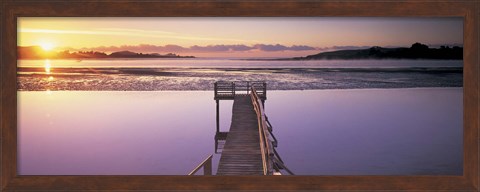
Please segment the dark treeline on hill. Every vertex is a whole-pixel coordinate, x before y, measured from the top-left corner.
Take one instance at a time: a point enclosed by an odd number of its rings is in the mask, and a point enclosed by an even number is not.
[[[463,59],[463,47],[453,46],[455,47],[442,46],[439,48],[430,48],[426,45],[419,43],[415,43],[409,48],[384,48],[376,46],[368,49],[352,50],[342,50],[329,52],[325,52],[317,54],[304,57],[299,57],[291,58],[291,60],[309,60],[332,59],[440,59],[455,60],[459,60]]]
[[[91,58],[91,59],[114,58],[196,58],[193,56],[182,56],[172,53],[170,53],[163,55],[156,53],[147,54],[141,53],[137,53],[129,51],[124,51],[114,52],[110,54],[107,54],[103,52],[91,51],[85,51],[71,52],[67,50],[59,52],[49,51],[44,51],[41,47],[37,46],[33,46],[29,47],[17,47],[18,53],[18,59],[87,59]]]

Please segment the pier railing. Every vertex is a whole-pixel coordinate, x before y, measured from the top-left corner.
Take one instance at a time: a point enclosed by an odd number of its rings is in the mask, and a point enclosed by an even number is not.
[[[213,154],[209,156],[203,161],[187,175],[193,175],[197,172],[202,168],[203,168],[204,175],[212,175],[212,160]]]
[[[277,140],[272,132],[272,126],[265,114],[261,98],[256,90],[256,86],[251,86],[251,97],[253,106],[257,116],[259,130],[260,144],[260,148],[262,156],[262,160],[263,168],[264,175],[272,175],[280,173],[280,169],[283,169],[293,176],[295,174],[289,170],[284,164],[278,153],[275,149],[277,145]]]
[[[246,95],[250,94],[251,88],[251,87],[255,87],[256,88],[258,97],[262,99],[262,100],[266,100],[266,95],[267,91],[266,82],[262,81],[219,81],[214,83],[214,94],[215,92],[214,99],[217,100],[230,100],[235,98],[235,95]]]

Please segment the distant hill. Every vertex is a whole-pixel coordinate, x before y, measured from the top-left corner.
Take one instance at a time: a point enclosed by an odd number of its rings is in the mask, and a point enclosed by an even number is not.
[[[455,60],[459,60],[463,59],[463,48],[461,47],[455,46],[451,48],[447,46],[442,46],[438,49],[430,48],[426,45],[419,43],[415,43],[409,48],[386,48],[375,46],[368,49],[352,50],[343,50],[328,52],[319,53],[314,55],[309,55],[305,57],[298,57],[287,59],[290,60],[311,60],[334,59],[343,59],[347,60],[352,59],[440,59]]]
[[[109,55],[110,57],[123,58],[134,57],[138,57],[136,56],[140,55],[134,52],[128,51],[120,51],[118,52],[114,52]]]
[[[137,53],[125,50],[125,51],[114,52],[110,54],[102,53],[104,52],[90,51],[85,51],[71,52],[67,50],[59,52],[51,51],[44,51],[41,47],[37,46],[32,46],[28,47],[17,47],[18,59],[86,59],[90,58],[91,59],[114,58],[196,58],[193,56],[182,56],[172,53],[170,53],[163,55],[156,53],[149,54],[141,53]]]
[[[172,53],[170,53],[163,55],[156,53],[149,54],[130,52],[132,51],[120,51],[118,52],[114,52],[109,55],[109,57],[116,58],[196,58],[193,56],[182,56]]]

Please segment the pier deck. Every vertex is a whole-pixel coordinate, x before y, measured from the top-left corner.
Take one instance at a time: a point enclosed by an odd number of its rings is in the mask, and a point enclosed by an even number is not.
[[[250,95],[236,95],[233,105],[232,118],[231,126],[227,136],[220,160],[217,175],[263,175],[263,167],[260,146],[257,115],[253,107]]]
[[[292,176],[294,174],[285,165],[275,149],[277,146],[277,140],[272,132],[273,128],[266,115],[264,110],[265,102],[267,98],[267,86],[265,82],[261,81],[238,81],[232,82],[218,81],[214,83],[214,100],[216,100],[216,123],[215,146],[215,154],[222,148],[217,173],[217,175],[276,175],[281,174],[283,170]],[[219,109],[220,100],[234,100],[232,112],[232,119],[229,131],[225,132],[220,131],[219,117]],[[224,145],[219,145],[219,143],[224,143]]]

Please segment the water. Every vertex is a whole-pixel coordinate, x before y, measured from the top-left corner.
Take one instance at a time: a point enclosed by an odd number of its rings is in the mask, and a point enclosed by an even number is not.
[[[185,175],[214,151],[215,117],[215,104],[212,91],[44,91],[38,92],[18,91],[19,174],[24,175]],[[286,91],[269,91],[265,110],[274,128],[274,133],[279,141],[278,151],[288,167],[299,175],[461,175],[463,163],[462,129],[463,125],[462,88],[416,88],[412,89],[365,89]],[[228,130],[231,113],[231,101],[221,101],[221,130]],[[216,163],[219,156],[214,156]]]
[[[123,67],[150,68],[237,68],[353,68],[394,68],[417,67],[463,67],[463,60],[316,60],[294,61],[271,61],[249,60],[210,58],[195,58],[193,59],[116,59],[88,60],[48,60],[49,64],[53,68],[59,68],[108,67],[112,67],[116,68]],[[19,60],[16,66],[23,67],[45,67],[45,60]]]
[[[272,92],[266,104],[266,112],[275,129],[275,133],[279,142],[278,150],[289,167],[299,174],[314,175],[448,175],[462,175],[463,166],[462,162],[463,154],[463,127],[462,88],[422,88],[420,89],[376,89]]]
[[[214,151],[215,117],[215,103],[213,99],[213,82],[220,80],[234,81],[253,80],[265,80],[269,90],[266,110],[279,142],[278,150],[289,168],[300,175],[462,175],[462,120],[463,116],[462,99],[463,82],[462,61],[448,60],[343,60],[299,61],[263,61],[197,58],[193,59],[123,59],[99,60],[18,60],[18,97],[19,173],[23,175],[185,175]],[[221,131],[227,131],[230,125],[232,101],[221,101]],[[214,155],[214,164],[218,163],[219,155]]]
[[[30,175],[81,175],[124,174],[128,175],[159,174],[170,175],[174,174],[185,175],[213,151],[213,143],[215,107],[211,92],[85,92],[70,91],[66,92],[19,92],[18,114],[19,146],[19,173]]]

